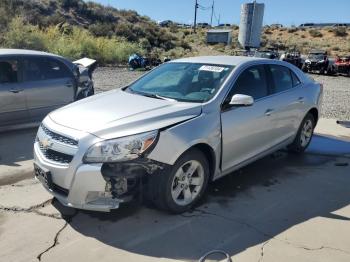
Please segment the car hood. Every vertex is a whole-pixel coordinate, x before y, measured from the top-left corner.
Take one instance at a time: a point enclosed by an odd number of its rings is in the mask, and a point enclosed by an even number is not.
[[[163,128],[195,117],[201,114],[202,110],[201,104],[197,103],[178,102],[147,97],[118,90],[114,90],[84,99],[61,108],[51,113],[49,117],[56,123],[73,129],[90,133],[102,138],[107,139],[135,134]]]

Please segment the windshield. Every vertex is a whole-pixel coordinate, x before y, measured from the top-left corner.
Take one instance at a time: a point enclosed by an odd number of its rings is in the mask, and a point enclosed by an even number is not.
[[[163,99],[173,99],[178,101],[191,102],[204,102],[210,100],[217,92],[224,81],[232,70],[234,66],[222,65],[216,65],[193,63],[167,63],[159,67],[129,86],[127,91],[136,93],[142,95]]]
[[[264,58],[270,58],[271,57],[271,53],[269,52],[256,52],[255,55],[255,57]]]
[[[325,56],[324,54],[310,54],[309,57],[311,59],[323,60]]]

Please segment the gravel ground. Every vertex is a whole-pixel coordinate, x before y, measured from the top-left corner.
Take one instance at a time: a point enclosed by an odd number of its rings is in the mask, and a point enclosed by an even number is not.
[[[350,78],[342,76],[325,76],[314,74],[311,76],[317,81],[323,83],[324,87],[324,93],[322,109],[322,117],[343,120],[350,120]],[[96,70],[94,74],[95,88],[97,93],[124,86],[142,75],[145,72],[139,71],[130,71],[126,68],[106,67],[101,67]]]
[[[322,109],[322,117],[343,120],[350,120],[350,78],[342,76],[331,76],[311,75],[317,82],[323,83],[324,87],[324,91]]]

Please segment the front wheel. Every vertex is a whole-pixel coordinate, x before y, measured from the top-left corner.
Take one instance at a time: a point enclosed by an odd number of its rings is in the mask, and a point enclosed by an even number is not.
[[[163,172],[158,176],[151,179],[148,183],[153,196],[151,201],[159,208],[174,213],[181,213],[187,211],[197,203],[203,195],[207,186],[209,177],[209,167],[208,160],[202,152],[196,149],[192,149],[181,156],[170,170]]]
[[[300,153],[304,152],[310,143],[312,138],[314,129],[316,124],[315,120],[312,114],[308,113],[303,120],[300,126],[297,134],[292,144],[289,145],[288,148],[291,151],[296,153]]]

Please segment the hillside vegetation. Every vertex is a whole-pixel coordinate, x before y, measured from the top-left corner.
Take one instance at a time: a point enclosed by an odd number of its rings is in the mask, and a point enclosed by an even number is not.
[[[191,49],[181,39],[167,29],[163,29],[148,17],[141,16],[133,11],[120,10],[91,2],[85,2],[81,0],[0,0],[0,46],[4,47],[37,49],[57,53],[73,59],[78,58],[84,55],[98,58],[101,63],[124,63],[132,52],[162,54],[174,49]]]
[[[312,49],[322,49],[327,51],[332,55],[350,55],[350,30],[342,27],[336,28],[331,27],[318,29],[306,28],[273,28],[265,27],[263,30],[261,40],[261,48],[275,48],[279,50],[290,50],[294,48],[304,54],[306,54]],[[227,46],[220,44],[207,46],[206,41],[206,30],[204,29],[198,30],[197,34],[186,34],[183,41],[190,43],[193,48],[191,52],[192,55],[213,55],[224,54],[233,55],[240,47],[237,39],[239,30],[238,26],[233,26],[232,31],[233,41],[231,45]]]
[[[206,45],[206,29],[199,29],[195,35],[191,29],[180,28],[174,25],[169,28],[162,28],[154,21],[133,11],[119,9],[81,0],[0,0],[0,47],[15,48],[22,48],[47,51],[65,56],[72,59],[76,59],[85,56],[95,58],[102,64],[115,64],[126,63],[129,55],[136,52],[152,57],[167,57],[174,58],[186,56],[202,55],[235,54],[235,50],[240,49],[238,42],[238,26],[232,26],[233,42],[230,46],[220,45]],[[296,48],[303,53],[307,53],[311,49],[323,49],[334,55],[343,55],[350,54],[350,30],[343,28],[306,29],[298,28],[275,28],[265,27],[262,36],[262,48],[272,47],[284,50]]]

